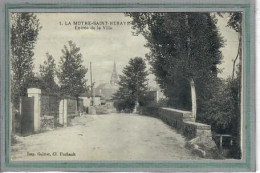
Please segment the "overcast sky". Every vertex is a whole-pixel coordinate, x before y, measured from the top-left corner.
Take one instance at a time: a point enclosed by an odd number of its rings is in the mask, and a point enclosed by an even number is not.
[[[131,26],[125,23],[118,26],[107,24],[113,28],[110,30],[103,29],[99,30],[86,29],[80,30],[75,30],[75,20],[79,25],[81,21],[99,22],[103,21],[114,22],[127,22],[131,21],[131,17],[126,17],[121,13],[42,13],[37,13],[37,16],[40,21],[42,28],[39,33],[38,39],[34,50],[35,72],[39,71],[39,66],[46,58],[46,52],[49,52],[54,58],[57,66],[59,62],[62,54],[61,50],[68,41],[71,40],[79,47],[83,56],[84,65],[89,68],[89,62],[92,61],[93,75],[94,79],[97,84],[104,82],[109,82],[111,76],[114,59],[117,64],[117,70],[119,75],[126,64],[128,63],[129,59],[138,56],[144,58],[149,51],[144,45],[146,42],[142,35],[137,36],[133,36]],[[232,59],[235,59],[238,44],[237,33],[227,27],[227,17],[223,18],[218,18],[218,26],[221,33],[225,40],[225,47],[221,49],[224,57],[222,64],[218,67],[224,70],[219,76],[225,78],[231,75],[232,71]],[[87,73],[87,79],[89,79],[89,73]],[[90,26],[88,24],[83,26]]]

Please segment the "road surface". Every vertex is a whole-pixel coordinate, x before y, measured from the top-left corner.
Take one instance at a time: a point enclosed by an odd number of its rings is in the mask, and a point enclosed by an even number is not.
[[[152,117],[144,116],[133,114],[108,114],[106,115],[84,115],[73,119],[71,126],[57,129],[25,137],[16,137],[18,143],[11,147],[11,159],[14,160],[118,160],[122,161],[133,160],[179,160],[200,159],[184,147],[185,143],[185,138],[160,120]]]

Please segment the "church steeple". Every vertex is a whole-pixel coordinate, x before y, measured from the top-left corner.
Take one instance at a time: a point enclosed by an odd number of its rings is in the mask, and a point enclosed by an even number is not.
[[[118,77],[116,69],[116,63],[114,59],[114,64],[112,73],[110,83],[112,85],[117,85],[118,81]]]

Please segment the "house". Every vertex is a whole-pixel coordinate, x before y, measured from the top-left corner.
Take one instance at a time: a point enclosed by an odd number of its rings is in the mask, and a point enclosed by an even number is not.
[[[90,93],[84,93],[80,95],[79,98],[83,100],[83,105],[86,109],[87,108],[91,105],[92,98]],[[93,102],[94,106],[100,106],[101,104],[101,96],[99,95],[95,95],[93,98]]]

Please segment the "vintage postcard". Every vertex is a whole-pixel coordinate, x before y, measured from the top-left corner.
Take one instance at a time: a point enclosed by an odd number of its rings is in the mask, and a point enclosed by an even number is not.
[[[159,4],[153,1],[140,3],[88,3],[76,2],[51,4],[31,1],[27,3],[7,1],[2,3],[4,11],[1,35],[1,67],[2,77],[1,114],[3,121],[1,170],[42,170],[109,171],[253,171],[255,167],[255,150],[254,77],[254,1],[241,1],[237,3],[229,1],[220,1],[216,4],[208,3],[198,4],[174,2],[169,3],[163,2]]]

